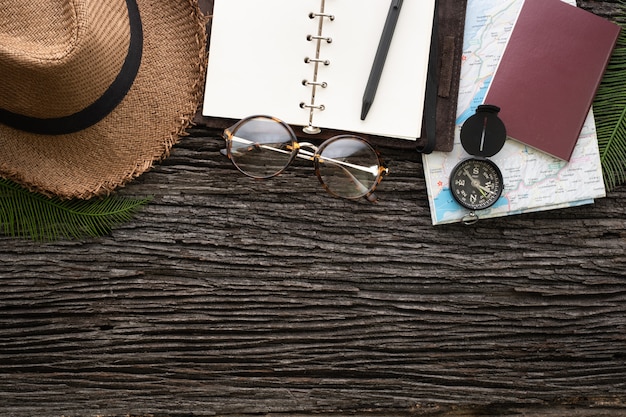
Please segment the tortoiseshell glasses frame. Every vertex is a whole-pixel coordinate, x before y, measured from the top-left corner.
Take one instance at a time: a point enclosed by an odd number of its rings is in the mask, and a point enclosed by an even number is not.
[[[281,174],[297,157],[313,161],[316,175],[322,185],[331,195],[349,199],[365,198],[372,203],[377,201],[374,191],[388,171],[379,154],[369,143],[359,136],[351,135],[339,135],[324,141],[319,147],[307,142],[299,143],[292,128],[282,120],[266,115],[253,115],[240,120],[231,127],[224,130],[223,137],[226,142],[226,154],[236,168],[247,176],[259,179],[266,179]]]

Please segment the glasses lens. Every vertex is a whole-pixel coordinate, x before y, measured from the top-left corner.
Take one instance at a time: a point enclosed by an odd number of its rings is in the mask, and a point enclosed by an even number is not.
[[[370,145],[360,138],[349,136],[343,136],[326,142],[320,148],[316,168],[319,179],[332,194],[346,198],[357,198],[365,196],[373,190],[379,182],[380,172],[380,167],[378,155]]]
[[[277,175],[287,167],[297,152],[295,144],[295,137],[287,125],[270,117],[258,116],[244,121],[234,128],[231,139],[228,143],[231,160],[240,171],[249,176],[257,178],[267,178]]]

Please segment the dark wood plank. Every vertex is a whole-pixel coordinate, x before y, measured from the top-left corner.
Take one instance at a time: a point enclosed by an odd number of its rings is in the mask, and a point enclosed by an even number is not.
[[[261,182],[243,178],[219,152],[222,142],[217,132],[198,129],[176,146],[170,158],[121,191],[130,196],[154,195],[154,201],[130,222],[101,239],[40,244],[0,236],[0,414],[8,416],[119,416],[304,415],[435,416],[605,416],[626,415],[626,187],[621,187],[589,206],[482,221],[474,226],[431,226],[420,155],[402,150],[382,149],[392,174],[381,184],[379,205],[333,199],[321,189],[309,165],[300,162],[278,179]],[[610,15],[612,2],[586,2],[582,6]]]
[[[0,239],[0,278],[3,284],[0,305],[0,403],[8,415],[31,415],[46,410],[52,415],[116,415],[150,413],[177,415],[364,412],[369,411],[421,414],[492,408],[509,412],[517,407],[546,407],[578,404],[621,409],[626,378],[626,292],[624,288],[626,236],[626,188],[620,188],[592,206],[478,222],[478,226],[430,226],[420,156],[385,150],[392,174],[381,184],[379,205],[341,201],[328,196],[317,183],[311,168],[302,163],[278,179],[259,183],[238,175],[219,151],[222,141],[213,135],[184,138],[169,159],[123,191],[133,195],[155,194],[155,201],[129,223],[104,239],[38,244],[4,238]]]

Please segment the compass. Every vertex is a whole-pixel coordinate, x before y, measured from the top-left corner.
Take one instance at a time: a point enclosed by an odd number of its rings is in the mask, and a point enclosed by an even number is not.
[[[502,193],[503,189],[503,178],[501,172],[495,163],[487,159],[477,158],[469,158],[456,165],[452,172],[450,179],[450,187],[453,196],[458,203],[464,207],[471,210],[481,210],[492,206],[498,200]]]
[[[473,156],[458,163],[453,169],[450,176],[450,190],[455,200],[462,206],[472,211],[468,216],[474,221],[479,218],[473,211],[487,209],[494,205],[501,195],[504,187],[502,173],[496,164],[487,158],[493,156],[502,149],[506,140],[506,130],[504,124],[497,115],[501,108],[491,105],[479,105],[474,115],[467,119],[461,128],[460,136],[462,145],[466,152]]]

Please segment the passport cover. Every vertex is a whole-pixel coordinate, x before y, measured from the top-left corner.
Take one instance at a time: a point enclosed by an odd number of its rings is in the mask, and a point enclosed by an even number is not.
[[[503,120],[509,137],[563,160],[569,161],[620,31],[619,26],[601,17],[558,0],[525,0],[500,62],[495,72],[484,102],[501,108],[499,116]]]

